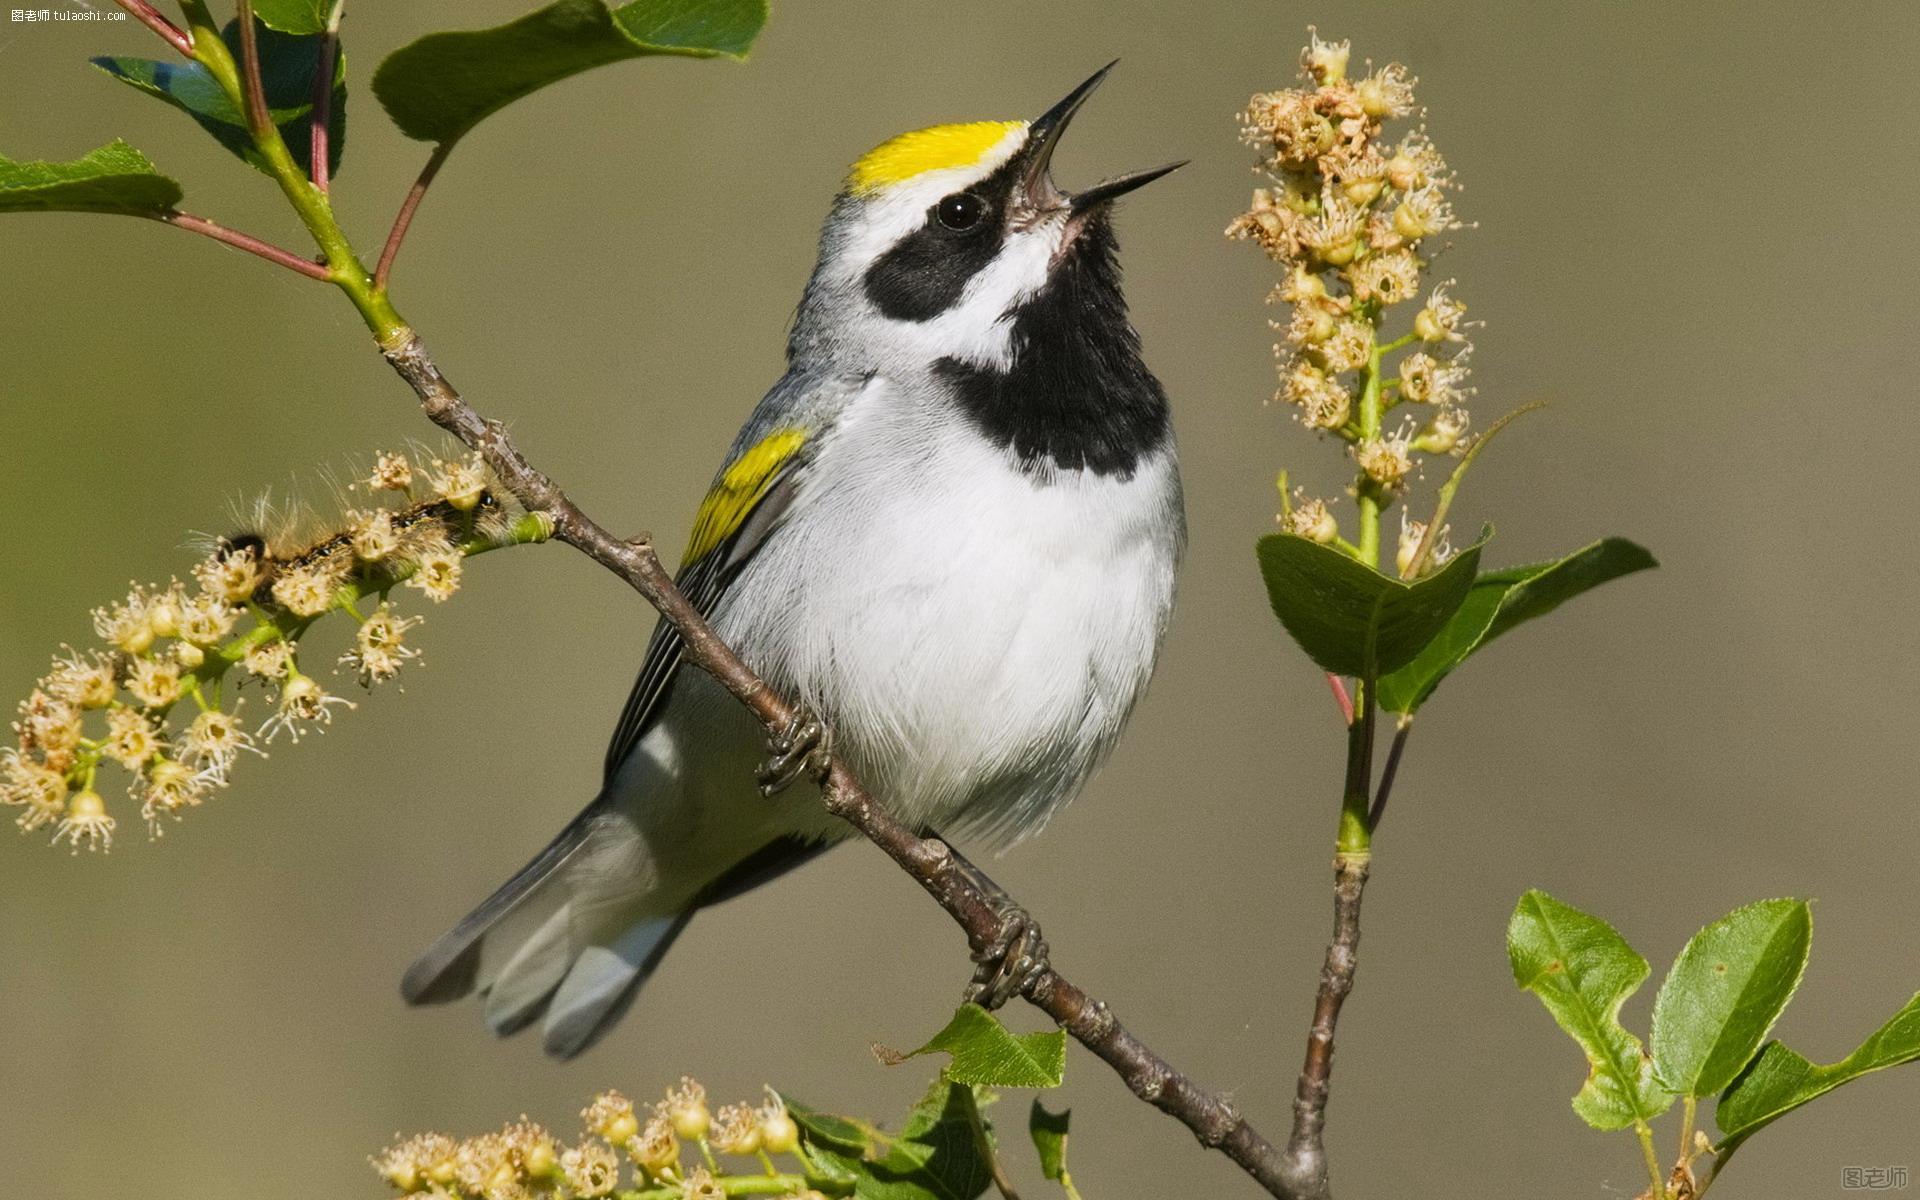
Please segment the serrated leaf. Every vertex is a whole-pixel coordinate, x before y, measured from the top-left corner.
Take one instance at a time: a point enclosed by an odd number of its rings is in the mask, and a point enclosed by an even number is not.
[[[1258,557],[1273,611],[1294,640],[1324,671],[1370,679],[1393,671],[1413,660],[1446,626],[1468,596],[1488,532],[1435,573],[1410,584],[1379,573],[1338,550],[1292,534],[1272,534],[1259,540]]]
[[[1682,1095],[1705,1097],[1724,1090],[1751,1060],[1797,988],[1808,960],[1812,928],[1811,909],[1804,900],[1776,899],[1744,906],[1696,933],[1676,959],[1655,1001],[1650,1039],[1655,1071],[1664,1085]]]
[[[144,155],[123,140],[117,140],[70,162],[16,161],[0,155],[0,212],[39,211],[91,211],[133,213],[160,213],[173,208],[183,196],[179,183],[160,173]]]
[[[395,51],[374,74],[373,89],[397,126],[410,138],[441,143],[455,141],[485,117],[544,87],[594,67],[643,56],[744,57],[767,18],[767,0],[636,0],[613,9],[601,0],[560,0],[513,22],[485,30],[433,33]]]
[[[267,174],[271,169],[254,146],[243,111],[232,102],[208,70],[197,62],[180,63],[125,57],[96,57],[90,61],[115,79],[186,112],[230,152]],[[309,118],[312,111],[313,76],[318,66],[320,38],[294,36],[263,27],[256,29],[263,88],[270,118],[279,130],[301,171],[310,171],[311,145]],[[335,58],[334,87],[329,116],[329,161],[332,174],[337,174],[346,142],[346,58],[343,52]],[[221,33],[237,61],[240,57],[237,20],[230,22]]]
[[[1051,1181],[1059,1182],[1066,1177],[1066,1155],[1070,1121],[1070,1111],[1066,1110],[1056,1114],[1046,1109],[1037,1097],[1032,1104],[1029,1120],[1029,1133],[1036,1148],[1043,1177]]]
[[[939,1052],[952,1056],[943,1077],[956,1083],[992,1087],[1053,1088],[1062,1083],[1065,1059],[1065,1033],[1059,1030],[1028,1034],[1013,1034],[995,1016],[976,1004],[962,1004],[946,1027],[906,1058]]]
[[[1648,965],[1609,924],[1535,889],[1520,898],[1508,928],[1507,947],[1516,984],[1538,996],[1558,1025],[1580,1046],[1589,1063],[1589,1077],[1572,1102],[1576,1113],[1591,1126],[1604,1130],[1620,1129],[1663,1112],[1675,1099],[1656,1079],[1641,1042],[1619,1023],[1619,1009],[1650,973]]]
[[[1412,713],[1424,703],[1447,675],[1486,645],[1523,622],[1545,615],[1562,603],[1615,578],[1659,565],[1651,553],[1627,539],[1609,537],[1558,560],[1489,572],[1477,578],[1463,603],[1440,632],[1413,660],[1380,680],[1380,705],[1389,712]]]
[[[317,34],[326,31],[334,8],[340,0],[253,0],[253,11],[260,22],[269,28],[284,33],[298,35]]]
[[[1816,1064],[1777,1041],[1769,1042],[1743,1075],[1719,1098],[1714,1119],[1724,1137],[1716,1151],[1725,1156],[1758,1129],[1835,1088],[1870,1073],[1920,1059],[1920,993],[1916,995],[1884,1025],[1844,1059],[1830,1064]]]

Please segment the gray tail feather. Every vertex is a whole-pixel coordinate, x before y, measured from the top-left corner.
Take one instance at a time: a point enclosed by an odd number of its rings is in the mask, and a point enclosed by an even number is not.
[[[587,841],[598,806],[598,801],[584,809],[546,848],[447,933],[443,935],[407,969],[400,986],[404,1000],[411,1005],[445,1003],[471,994],[479,984],[480,957],[486,935],[537,893]]]
[[[782,874],[822,853],[828,846],[792,837],[777,838],[712,882],[682,913],[636,919],[610,940],[578,941],[581,914],[567,886],[563,869],[592,836],[598,803],[583,811],[546,849],[431,947],[406,971],[401,991],[409,1004],[443,1003],[480,991],[485,997],[487,1024],[500,1036],[510,1035],[545,1016],[542,1039],[547,1054],[571,1059],[591,1046],[618,1021],[698,908],[722,902]]]

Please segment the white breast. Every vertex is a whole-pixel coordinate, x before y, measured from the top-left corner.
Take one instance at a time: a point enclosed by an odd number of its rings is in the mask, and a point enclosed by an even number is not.
[[[782,527],[727,597],[719,628],[777,684],[803,695],[835,728],[839,748],[904,820],[938,829],[959,825],[1010,838],[1032,831],[1084,781],[1108,750],[1148,679],[1170,608],[1182,535],[1179,483],[1171,444],[1145,458],[1130,479],[1065,471],[1045,480],[1028,475],[938,399],[875,383],[849,408],[806,476],[799,499]]]

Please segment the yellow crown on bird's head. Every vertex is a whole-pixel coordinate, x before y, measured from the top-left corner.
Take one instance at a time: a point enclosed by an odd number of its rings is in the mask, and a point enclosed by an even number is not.
[[[880,144],[857,161],[850,170],[847,188],[855,194],[870,194],[904,182],[929,172],[974,166],[1005,141],[1011,133],[1027,129],[1026,121],[984,121],[938,125],[905,133]]]

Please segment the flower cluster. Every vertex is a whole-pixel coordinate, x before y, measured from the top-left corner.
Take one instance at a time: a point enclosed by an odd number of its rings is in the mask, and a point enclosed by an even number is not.
[[[393,679],[418,653],[404,639],[421,618],[399,614],[393,594],[404,585],[439,603],[457,591],[465,557],[496,546],[546,537],[544,520],[510,514],[489,489],[489,477],[476,457],[439,461],[419,472],[405,455],[386,454],[360,488],[377,497],[369,507],[349,509],[325,534],[294,540],[284,531],[259,531],[224,540],[191,571],[192,584],[175,580],[163,587],[133,586],[125,599],[92,614],[100,646],[83,652],[66,648],[18,709],[17,745],[0,752],[0,803],[22,809],[16,823],[25,832],[51,825],[55,841],[96,849],[109,846],[117,824],[98,788],[100,767],[110,761],[132,776],[131,792],[152,834],[226,785],[238,758],[285,734],[291,741],[330,722],[334,710],[352,703],[329,692],[303,669],[299,643],[317,621],[333,611],[348,614],[358,627],[339,663],[367,686]],[[269,716],[252,730],[241,718],[242,688],[254,682],[268,691]]]
[[[1267,185],[1255,189],[1249,209],[1230,224],[1228,235],[1256,242],[1286,272],[1269,299],[1290,306],[1276,350],[1281,381],[1277,395],[1308,428],[1342,439],[1355,469],[1354,491],[1365,525],[1377,525],[1378,514],[1401,497],[1420,471],[1422,456],[1462,453],[1467,445],[1469,324],[1449,281],[1429,287],[1423,282],[1438,239],[1461,226],[1453,208],[1454,177],[1422,126],[1389,138],[1387,124],[1416,114],[1413,77],[1397,63],[1349,76],[1349,42],[1324,42],[1313,32],[1302,57],[1302,86],[1254,95],[1241,116],[1244,139],[1259,150]],[[1283,491],[1282,523],[1289,531],[1373,558],[1371,545],[1353,546],[1342,537],[1340,522],[1326,502]],[[1410,314],[1401,335],[1382,340],[1394,310]]]
[[[581,1114],[584,1131],[570,1146],[524,1117],[499,1131],[459,1141],[436,1132],[401,1138],[370,1161],[376,1171],[399,1192],[414,1200],[528,1200],[535,1196],[564,1200],[610,1196],[626,1181],[644,1195],[681,1200],[716,1200],[730,1193],[720,1156],[753,1160],[754,1193],[784,1194],[785,1200],[825,1200],[804,1181],[814,1166],[801,1142],[799,1128],[780,1098],[769,1087],[764,1103],[727,1105],[716,1113],[709,1110],[703,1086],[685,1077],[643,1113],[619,1091],[601,1092]],[[781,1174],[775,1156],[789,1156],[799,1164],[799,1173]],[[693,1165],[686,1162],[688,1146],[697,1151]]]

